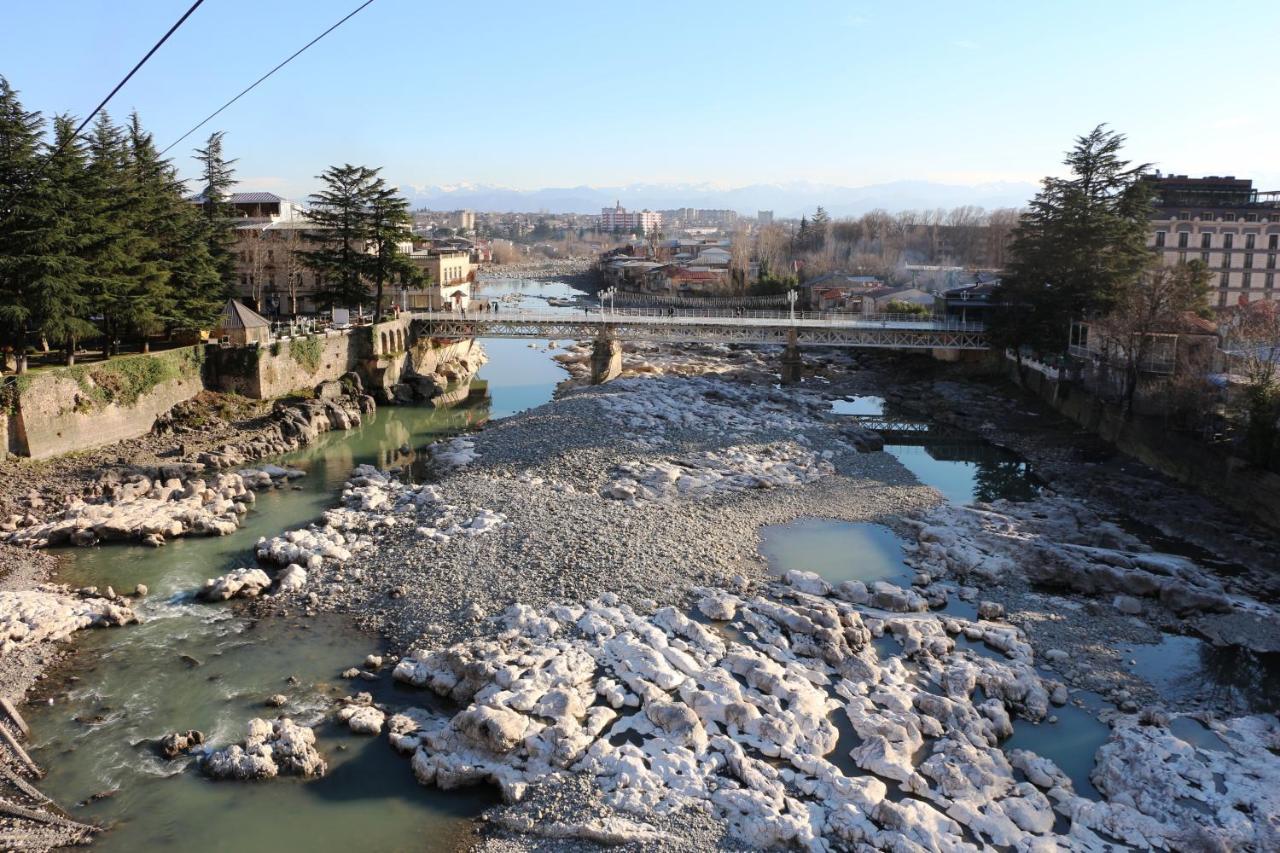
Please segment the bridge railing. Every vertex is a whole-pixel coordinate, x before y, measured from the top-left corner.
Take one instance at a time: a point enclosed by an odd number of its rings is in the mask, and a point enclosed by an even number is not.
[[[913,314],[860,314],[829,312],[696,309],[606,308],[592,308],[579,313],[572,311],[538,311],[506,310],[477,312],[473,310],[465,313],[466,320],[484,322],[602,322],[621,321],[629,318],[659,322],[675,322],[700,319],[729,322],[755,321],[749,325],[785,326],[794,323],[808,327],[821,326],[856,328],[916,328],[963,332],[984,332],[986,327],[982,323],[964,322],[945,317]],[[459,320],[465,316],[455,311],[414,311],[412,316],[424,319]]]

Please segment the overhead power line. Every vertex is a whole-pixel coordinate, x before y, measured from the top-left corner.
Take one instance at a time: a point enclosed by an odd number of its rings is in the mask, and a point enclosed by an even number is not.
[[[81,132],[134,75],[205,0],[196,0],[188,10],[169,29],[160,39],[79,125],[74,134],[63,141],[50,157],[45,159],[36,174],[37,178],[52,160],[56,159],[71,142],[80,136]]]
[[[240,92],[160,152],[163,155],[255,88],[298,56],[332,32],[373,2],[373,0],[367,0],[327,29]]]

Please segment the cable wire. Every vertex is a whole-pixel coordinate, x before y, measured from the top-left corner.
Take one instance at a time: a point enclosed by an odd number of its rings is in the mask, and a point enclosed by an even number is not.
[[[163,155],[259,85],[297,57],[373,2],[375,0],[367,0],[365,2],[309,42],[220,107],[165,148],[158,153]]]
[[[80,124],[74,133],[69,137],[54,151],[52,155],[44,160],[36,174],[37,178],[52,160],[56,159],[73,140],[77,139],[85,128],[132,77],[205,0],[197,0],[182,16],[111,91]]]

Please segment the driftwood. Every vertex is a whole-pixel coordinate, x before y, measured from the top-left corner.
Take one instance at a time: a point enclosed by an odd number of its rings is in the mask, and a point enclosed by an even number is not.
[[[41,823],[87,833],[95,833],[101,831],[99,827],[87,824],[82,824],[49,812],[24,807],[0,798],[0,813]]]
[[[0,697],[0,710],[7,714],[12,721],[16,726],[24,739],[29,739],[31,734],[29,727],[21,715],[11,701],[4,697]]]
[[[24,748],[20,745],[5,725],[0,724],[0,734],[8,745],[32,774],[38,778],[43,777],[43,772],[39,766],[27,753]]]

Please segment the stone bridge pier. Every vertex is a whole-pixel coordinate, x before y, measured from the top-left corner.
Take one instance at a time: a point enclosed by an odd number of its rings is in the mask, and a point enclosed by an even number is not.
[[[591,384],[601,384],[619,376],[622,371],[622,347],[620,341],[614,336],[609,328],[605,325],[600,331],[595,340],[591,357]]]
[[[798,384],[801,380],[803,365],[803,360],[801,356],[797,340],[797,334],[795,328],[791,328],[788,332],[788,341],[782,356],[780,376],[781,383],[785,385]]]

